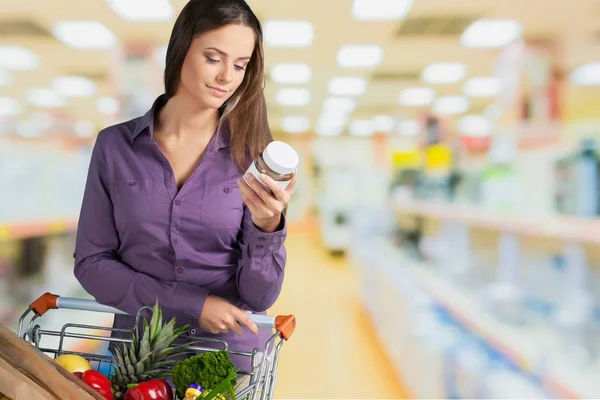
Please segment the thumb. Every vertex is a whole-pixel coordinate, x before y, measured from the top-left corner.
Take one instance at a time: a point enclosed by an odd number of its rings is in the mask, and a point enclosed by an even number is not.
[[[258,328],[254,322],[250,319],[249,315],[253,314],[249,311],[245,311],[239,310],[238,321],[243,325],[247,327],[253,334],[257,335],[258,333]]]

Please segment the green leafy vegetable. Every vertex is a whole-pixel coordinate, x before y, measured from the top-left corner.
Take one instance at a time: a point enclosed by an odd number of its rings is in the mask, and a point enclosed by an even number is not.
[[[218,393],[229,394],[235,386],[236,382],[237,373],[227,351],[224,350],[220,351],[211,351],[190,357],[182,361],[177,362],[172,371],[172,376],[179,398],[184,398],[185,392],[191,383],[195,383],[201,386],[206,390],[216,389],[213,393]]]

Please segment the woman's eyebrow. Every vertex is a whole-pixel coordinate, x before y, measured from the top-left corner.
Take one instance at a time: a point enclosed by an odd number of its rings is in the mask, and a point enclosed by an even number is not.
[[[217,52],[226,57],[229,55],[225,52],[217,48],[213,47],[209,47],[204,50],[213,50]],[[248,60],[252,57],[247,56],[249,57],[240,57],[236,60]]]

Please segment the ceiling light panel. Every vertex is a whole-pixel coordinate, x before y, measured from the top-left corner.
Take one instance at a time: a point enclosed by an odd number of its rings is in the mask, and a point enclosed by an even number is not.
[[[96,50],[109,49],[115,46],[117,42],[116,36],[104,25],[97,21],[61,21],[55,24],[53,31],[55,37],[66,45],[76,49],[94,49]]]
[[[349,133],[355,136],[368,136],[372,135],[375,131],[373,121],[369,119],[364,120],[355,120],[350,123],[349,129]]]
[[[423,70],[421,78],[425,83],[432,84],[454,84],[463,80],[467,73],[467,67],[464,63],[454,62],[438,62],[440,63],[435,63],[428,66]]]
[[[60,95],[51,89],[47,88],[32,88],[27,91],[26,96],[28,103],[34,106],[42,108],[60,108],[65,106],[66,102],[64,98]]]
[[[383,58],[383,50],[380,45],[366,44],[364,45],[345,45],[340,48],[337,55],[337,65],[343,68],[350,68],[371,69],[379,66]]]
[[[34,70],[40,67],[40,60],[39,56],[30,50],[22,46],[16,45],[0,45],[0,67],[12,70]]]
[[[328,89],[331,94],[337,96],[357,96],[361,94],[366,90],[367,84],[366,79],[361,77],[333,77],[329,82]]]
[[[400,93],[398,99],[399,104],[405,106],[427,106],[431,104],[435,98],[436,94],[432,88],[424,87],[412,87],[404,89]]]
[[[413,0],[354,0],[353,3],[352,12],[354,19],[361,21],[394,20],[401,20],[405,18],[409,12],[413,4]]]
[[[309,129],[310,125],[308,118],[301,116],[288,116],[283,119],[281,123],[281,127],[283,131],[290,133],[304,133]]]
[[[52,87],[57,94],[67,97],[89,97],[95,94],[97,90],[96,84],[88,79],[81,77],[72,77],[66,76],[64,77],[57,77],[52,80]]]
[[[488,19],[479,19],[471,24],[463,33],[460,40],[463,46],[470,48],[500,48],[521,37],[523,30],[521,23],[516,20]]]
[[[468,99],[462,96],[442,96],[437,99],[433,105],[433,112],[438,115],[454,115],[463,113],[467,111],[470,107],[470,103]]]
[[[483,98],[496,96],[500,93],[501,87],[499,79],[494,77],[473,77],[468,79],[463,86],[463,92],[466,96]]]
[[[575,69],[571,74],[570,78],[571,82],[577,85],[588,86],[596,86],[600,85],[600,62],[593,62],[581,66]]]
[[[108,5],[118,16],[127,21],[138,22],[145,22],[168,21],[174,17],[174,11],[170,1],[168,0],[106,0]]]
[[[313,31],[313,26],[311,22],[307,21],[281,20],[275,20],[273,21],[268,21],[263,24],[265,42],[268,46],[275,47],[300,48],[309,47],[312,43],[314,34]]]
[[[308,105],[311,100],[311,95],[309,89],[299,88],[282,88],[277,91],[276,98],[277,102],[281,105],[286,106],[301,106]]]
[[[353,112],[356,108],[356,102],[353,98],[349,97],[329,97],[324,101],[323,106],[323,113],[349,113]]]
[[[308,64],[298,63],[282,63],[280,64],[276,64],[271,68],[270,77],[272,81],[281,84],[304,84],[309,82],[312,76],[312,72],[311,68]]]
[[[19,114],[22,110],[21,105],[17,99],[10,97],[0,96],[0,115],[14,115]]]

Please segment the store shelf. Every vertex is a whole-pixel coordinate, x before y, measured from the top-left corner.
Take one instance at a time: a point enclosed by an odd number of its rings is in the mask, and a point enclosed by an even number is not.
[[[500,322],[491,315],[480,305],[481,301],[467,291],[460,289],[431,272],[417,261],[404,257],[401,262],[407,273],[441,306],[445,309],[458,321],[489,344],[522,371],[533,376],[549,389],[562,398],[576,399],[581,398],[598,398],[600,394],[600,382],[597,378],[600,372],[597,366],[585,367],[569,363],[565,357],[548,357],[548,351],[553,348],[554,338],[549,329],[511,326]]]
[[[70,220],[59,220],[37,221],[30,221],[5,224],[0,224],[0,241],[20,239],[43,236],[75,231],[77,226],[77,219],[72,219]]]
[[[533,216],[529,214],[503,213],[499,211],[488,211],[475,206],[420,202],[416,201],[395,201],[393,205],[396,214],[410,214],[466,224],[474,227],[526,235],[552,238],[578,242],[586,244],[600,245],[600,218],[583,218],[564,216]]]

